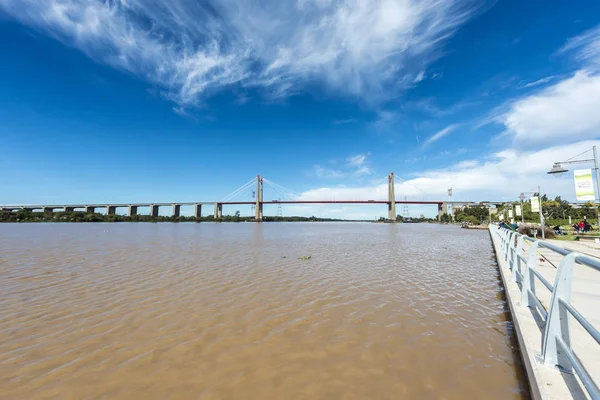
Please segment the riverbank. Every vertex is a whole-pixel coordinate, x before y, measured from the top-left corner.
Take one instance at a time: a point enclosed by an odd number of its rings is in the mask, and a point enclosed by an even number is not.
[[[114,214],[109,215],[97,213],[75,212],[60,212],[46,213],[22,210],[15,212],[0,211],[0,222],[21,223],[56,222],[162,222],[253,222],[255,218],[236,215],[226,215],[222,216],[221,220],[216,220],[213,215],[200,217],[188,216],[162,216],[136,215],[130,216]],[[373,222],[365,220],[347,220],[327,218],[292,216],[286,217],[274,216],[263,216],[263,222]]]

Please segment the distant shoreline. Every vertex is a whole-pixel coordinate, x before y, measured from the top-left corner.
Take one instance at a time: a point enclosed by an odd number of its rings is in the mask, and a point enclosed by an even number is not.
[[[0,211],[0,223],[33,223],[98,222],[169,222],[173,223],[190,222],[213,222],[217,223],[226,222],[232,222],[236,223],[247,222],[255,222],[253,217],[234,215],[224,215],[221,220],[217,220],[211,215],[198,218],[191,216],[161,216],[153,217],[149,215],[137,215],[131,216],[114,214],[110,215],[95,213],[89,213],[77,211],[69,212],[59,212],[47,213],[24,210],[14,211]],[[262,222],[358,222],[383,223],[383,220],[338,219],[330,218],[291,216],[287,217],[275,216],[264,216]],[[413,219],[409,223],[438,222],[430,218],[417,219]],[[403,222],[400,218],[397,222]]]

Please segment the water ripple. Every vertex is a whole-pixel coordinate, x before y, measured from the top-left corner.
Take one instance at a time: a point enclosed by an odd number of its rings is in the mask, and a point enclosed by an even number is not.
[[[317,398],[375,399],[420,398],[525,398],[527,394],[517,356],[487,232],[432,225],[332,224],[1,224],[0,233],[0,399],[82,398],[130,399]]]

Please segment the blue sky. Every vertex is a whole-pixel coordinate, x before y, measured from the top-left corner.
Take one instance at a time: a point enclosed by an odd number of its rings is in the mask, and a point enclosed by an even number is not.
[[[0,204],[203,201],[220,200],[259,173],[308,199],[377,199],[386,197],[385,177],[392,171],[405,182],[397,184],[397,198],[447,199],[446,188],[452,187],[454,200],[510,200],[540,184],[547,193],[574,200],[572,177],[555,178],[545,174],[554,161],[570,158],[600,143],[600,3],[593,1],[361,1],[307,0],[285,1],[192,1],[0,0],[0,140],[2,144]],[[372,218],[386,213],[376,207],[303,207],[285,207],[284,214]],[[411,207],[410,214],[435,215],[434,208]]]

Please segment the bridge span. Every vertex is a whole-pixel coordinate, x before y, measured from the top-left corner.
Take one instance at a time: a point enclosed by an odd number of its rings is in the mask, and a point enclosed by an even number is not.
[[[301,199],[281,200],[263,200],[263,187],[264,179],[259,175],[248,183],[255,184],[254,201],[238,201],[228,200],[218,201],[186,202],[108,203],[58,205],[54,204],[26,205],[0,205],[0,211],[14,211],[23,210],[34,211],[38,210],[44,213],[50,213],[60,210],[66,212],[71,212],[80,210],[89,213],[94,213],[99,209],[105,209],[107,215],[115,215],[118,208],[127,208],[127,215],[133,216],[138,214],[138,208],[143,207],[149,208],[151,216],[158,217],[160,207],[172,207],[172,217],[180,217],[182,206],[194,206],[194,217],[199,218],[202,214],[202,206],[212,206],[214,210],[214,217],[216,221],[222,219],[223,205],[255,205],[255,222],[261,222],[263,218],[263,205],[319,204],[343,204],[366,205],[370,204],[387,205],[388,211],[388,220],[396,221],[396,204],[427,205],[438,205],[438,218],[449,210],[448,206],[457,205],[480,204],[482,203],[435,200],[399,200],[395,199],[394,172],[388,176],[388,200],[305,200]],[[483,202],[490,205],[501,204],[501,202]]]

